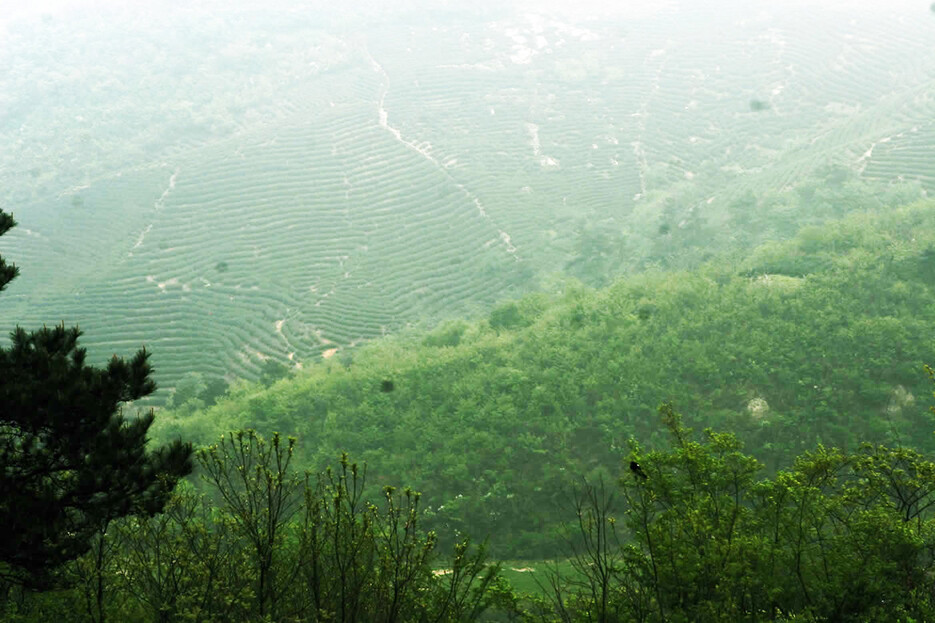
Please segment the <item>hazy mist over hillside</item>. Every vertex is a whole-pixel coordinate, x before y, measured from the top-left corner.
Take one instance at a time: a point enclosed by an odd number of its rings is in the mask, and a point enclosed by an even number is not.
[[[478,2],[413,0],[0,0],[0,621],[396,622],[935,621],[935,21],[933,0],[482,0]]]
[[[740,251],[852,211],[909,202],[935,191],[935,14],[926,2],[578,2],[396,2],[269,2],[161,2],[156,5],[62,0],[0,6],[0,206],[20,223],[2,242],[24,274],[0,300],[0,328],[79,322],[94,357],[150,347],[159,383],[166,391],[190,370],[218,378],[254,378],[269,359],[298,367],[410,325],[433,325],[443,318],[482,314],[500,300],[541,289],[566,274],[596,286],[645,269],[693,267],[720,252]],[[799,210],[799,203],[827,191],[829,178],[840,186],[839,198]]]

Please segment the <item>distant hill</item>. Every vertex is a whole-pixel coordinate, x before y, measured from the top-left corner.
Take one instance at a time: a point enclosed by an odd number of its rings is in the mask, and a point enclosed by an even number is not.
[[[275,3],[260,10],[224,6],[195,9],[168,6],[163,12],[51,13],[6,23],[0,50],[0,204],[20,221],[3,250],[23,268],[23,275],[0,302],[0,328],[78,322],[95,359],[146,345],[152,352],[163,399],[188,371],[212,378],[256,378],[267,359],[298,366],[410,325],[431,326],[446,318],[480,313],[500,300],[538,289],[562,272],[594,285],[608,284],[615,275],[651,269],[696,266],[714,254],[756,246],[845,213],[905,203],[933,190],[935,165],[935,59],[929,50],[935,23],[923,5],[916,15],[887,6],[854,10],[805,5],[782,11],[769,4],[682,10],[673,4],[613,18],[571,20],[555,12],[512,12],[504,6],[426,9],[409,3],[391,11],[340,12]]]

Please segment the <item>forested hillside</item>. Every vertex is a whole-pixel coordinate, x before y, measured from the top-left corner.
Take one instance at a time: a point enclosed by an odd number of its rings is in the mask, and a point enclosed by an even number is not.
[[[502,303],[485,318],[447,323],[429,333],[409,332],[368,345],[267,386],[241,384],[208,410],[197,396],[158,418],[159,434],[212,443],[222,431],[247,427],[299,436],[298,464],[318,470],[344,450],[368,465],[371,485],[404,484],[424,492],[427,525],[489,537],[496,554],[524,557],[554,554],[553,527],[567,517],[569,493],[582,477],[616,476],[631,437],[650,447],[661,442],[663,427],[655,412],[660,400],[673,400],[691,426],[735,430],[752,454],[772,469],[818,443],[854,449],[859,441],[872,440],[932,450],[935,420],[926,407],[929,390],[922,365],[935,359],[931,328],[935,322],[935,202],[927,201],[880,215],[856,215],[823,227],[806,228],[789,242],[764,244],[746,259],[717,259],[692,272],[649,271],[596,291],[573,281],[557,282],[553,292]]]

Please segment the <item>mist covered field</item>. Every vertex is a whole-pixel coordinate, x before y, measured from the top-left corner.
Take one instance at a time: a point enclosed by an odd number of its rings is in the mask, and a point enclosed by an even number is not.
[[[3,16],[0,61],[0,202],[21,223],[3,242],[24,273],[0,301],[1,326],[79,323],[94,357],[150,348],[160,386],[168,391],[190,370],[215,378],[254,378],[268,359],[297,367],[410,325],[431,326],[445,318],[482,313],[495,302],[537,290],[562,273],[596,284],[649,267],[691,267],[717,253],[791,236],[798,228],[857,210],[922,198],[935,185],[935,56],[931,55],[935,16],[921,3],[666,3],[610,9],[594,4],[575,11],[545,4],[347,6],[277,2],[267,5],[165,3],[157,7],[121,7],[116,3],[39,5]],[[834,184],[843,200],[820,198]]]

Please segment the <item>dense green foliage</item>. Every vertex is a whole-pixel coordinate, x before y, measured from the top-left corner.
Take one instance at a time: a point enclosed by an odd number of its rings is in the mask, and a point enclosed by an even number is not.
[[[17,591],[0,600],[0,613],[7,621],[127,621],[272,622],[447,623],[475,621],[506,593],[497,578],[499,566],[487,563],[484,546],[472,546],[467,538],[460,539],[447,559],[438,556],[436,535],[421,528],[419,493],[386,487],[379,505],[362,497],[366,470],[343,457],[336,469],[304,477],[290,467],[296,441],[274,435],[268,442],[251,430],[228,434],[197,455],[209,497],[186,486],[176,492],[161,515],[132,517],[112,523],[97,535],[91,552],[67,568],[71,589],[41,594]]]
[[[192,471],[192,446],[179,440],[147,452],[147,433],[155,418],[152,412],[133,419],[124,418],[120,404],[147,396],[156,389],[145,349],[126,362],[115,355],[104,369],[86,364],[86,351],[78,346],[79,330],[61,325],[29,332],[19,327],[12,334],[10,347],[0,348],[0,534],[0,582],[47,587],[55,584],[60,567],[89,550],[93,536],[114,520],[131,514],[153,514],[161,511],[177,481]],[[0,291],[18,272],[0,259]],[[12,218],[0,210],[0,236],[15,224]]]
[[[568,559],[537,576],[536,594],[516,594],[484,553],[462,538],[448,560],[437,557],[437,534],[421,529],[420,494],[386,487],[379,507],[364,498],[365,469],[342,457],[338,467],[304,479],[290,467],[296,444],[277,435],[267,442],[252,431],[235,432],[198,453],[207,495],[182,486],[161,515],[115,521],[94,540],[92,551],[66,568],[73,587],[55,592],[33,593],[15,590],[0,601],[4,621],[223,621],[464,622],[485,620],[557,623],[769,621],[921,621],[935,617],[935,464],[914,450],[867,443],[850,452],[820,445],[797,456],[790,466],[764,478],[763,464],[744,452],[736,435],[706,429],[699,440],[667,403],[659,409],[669,446],[648,451],[633,439],[628,443],[631,466],[614,486],[584,484],[571,509],[578,520],[565,532]]]
[[[195,372],[175,389],[178,408],[159,417],[158,434],[207,442],[198,453],[202,487],[185,486],[166,500],[172,481],[156,497],[162,511],[110,517],[82,535],[85,545],[60,561],[63,589],[38,594],[9,581],[0,587],[5,621],[463,621],[492,620],[541,621],[927,620],[935,614],[930,578],[935,569],[935,465],[920,453],[932,451],[935,415],[915,398],[930,393],[921,363],[931,358],[935,201],[880,215],[863,215],[803,230],[790,242],[764,244],[742,261],[718,259],[693,272],[647,272],[596,291],[570,280],[556,284],[560,291],[501,303],[483,320],[450,322],[427,334],[411,331],[289,376],[272,362],[263,383],[211,387]],[[469,538],[489,538],[496,554],[569,557],[530,595],[518,595]],[[698,441],[668,404],[655,415],[654,395],[674,398],[706,432]],[[337,469],[326,469],[328,455],[347,449],[367,460],[367,471],[343,457]],[[9,370],[22,389],[33,366],[20,357]],[[270,441],[249,429],[208,442],[223,426],[265,429]],[[67,399],[68,374],[45,380]],[[582,475],[589,482],[619,478],[619,488],[580,486]],[[135,379],[148,389],[146,358],[140,354]],[[567,523],[578,526],[563,551],[559,537]],[[309,448],[281,435],[276,430],[298,434]],[[296,471],[306,466],[322,469],[316,478]]]
[[[622,503],[593,486],[578,504],[579,535],[573,560],[577,575],[551,576],[551,610],[563,621],[746,621],[769,620],[849,621],[925,621],[935,616],[935,589],[932,585],[935,557],[935,463],[912,450],[866,443],[850,452],[821,446],[797,456],[791,466],[763,479],[761,462],[743,453],[736,435],[706,430],[698,441],[668,404],[659,409],[670,436],[670,449],[645,451],[635,442],[630,449],[648,476],[644,479],[627,475],[621,479]]]
[[[631,435],[653,445],[665,437],[654,413],[659,398],[674,399],[691,425],[723,427],[735,432],[771,470],[819,442],[852,450],[863,440],[932,449],[933,415],[915,404],[923,389],[922,364],[933,359],[931,328],[934,323],[932,257],[935,244],[935,204],[927,202],[879,216],[864,215],[805,230],[790,242],[763,245],[744,261],[718,260],[694,272],[650,273],[624,279],[601,291],[562,281],[557,295],[535,295],[497,307],[486,321],[448,323],[429,334],[407,333],[312,367],[266,388],[239,384],[212,409],[161,417],[160,433],[208,443],[221,430],[245,426],[297,435],[305,443],[297,463],[321,469],[336,452],[346,450],[368,463],[374,487],[401,481],[422,491],[432,503],[423,510],[429,525],[489,537],[496,553],[524,559],[553,553],[550,531],[565,514],[567,493],[579,476],[595,477],[619,461]],[[393,391],[382,391],[385,380],[391,380]]]

